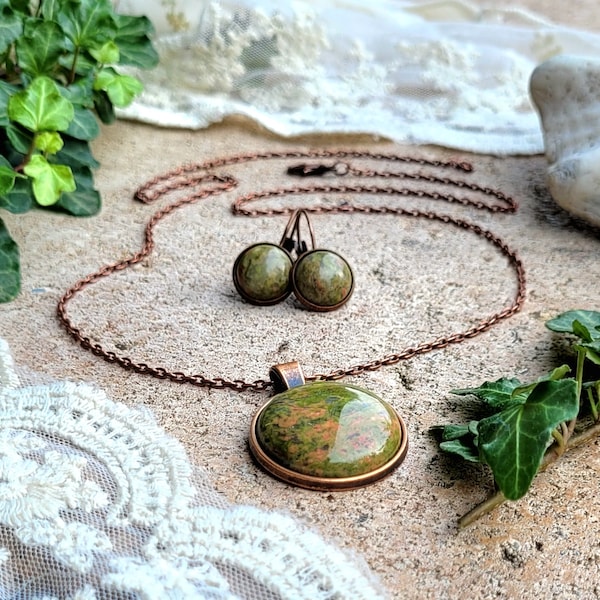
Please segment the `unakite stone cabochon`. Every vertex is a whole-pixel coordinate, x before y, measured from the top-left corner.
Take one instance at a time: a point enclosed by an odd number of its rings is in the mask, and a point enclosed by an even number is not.
[[[268,243],[262,243],[251,246],[239,255],[233,267],[233,277],[234,283],[240,295],[251,303],[265,305],[274,304],[286,298],[291,293],[290,274],[292,267],[292,259],[289,253],[279,246]]]
[[[353,292],[354,282],[352,270],[346,260],[335,252],[328,250],[314,250],[299,257],[292,270],[292,283],[295,295],[305,305],[315,310],[325,311],[336,309],[347,301]]]
[[[386,475],[403,460],[407,447],[406,429],[403,422],[392,407],[374,394],[357,386],[328,382],[315,382],[291,388],[277,395],[262,408],[253,420],[250,444],[254,456],[262,466],[274,475],[292,484],[314,489],[339,489],[356,487],[370,483]]]

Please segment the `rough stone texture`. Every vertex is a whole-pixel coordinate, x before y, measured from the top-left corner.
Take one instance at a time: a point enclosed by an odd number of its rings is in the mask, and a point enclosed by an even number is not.
[[[95,382],[116,400],[150,407],[164,428],[183,442],[194,461],[206,469],[216,488],[233,502],[289,511],[344,547],[362,555],[396,598],[532,598],[591,599],[600,597],[599,441],[571,452],[535,480],[531,492],[520,501],[504,505],[466,530],[457,530],[457,518],[491,493],[492,482],[486,468],[462,464],[440,453],[429,430],[435,424],[461,421],[472,414],[465,400],[449,394],[452,388],[471,386],[506,375],[533,380],[561,361],[562,342],[544,327],[545,320],[570,308],[599,309],[600,234],[573,219],[554,204],[544,183],[546,164],[543,157],[497,159],[434,148],[400,147],[364,136],[281,140],[244,122],[233,120],[200,132],[163,130],[122,122],[103,130],[94,150],[102,166],[96,177],[105,202],[101,215],[86,220],[45,212],[2,216],[22,249],[23,291],[18,300],[0,307],[0,333],[9,342],[18,364],[56,377]],[[88,273],[138,250],[144,224],[156,208],[132,201],[134,189],[149,178],[181,163],[247,151],[326,146],[362,148],[474,162],[474,179],[512,195],[521,203],[517,215],[491,215],[459,207],[430,206],[474,221],[500,235],[519,252],[527,270],[528,292],[524,310],[478,338],[348,380],[373,391],[392,404],[407,422],[410,444],[406,460],[388,479],[359,490],[334,493],[301,490],[277,481],[256,468],[247,451],[247,432],[252,415],[266,395],[207,390],[130,374],[83,351],[62,330],[55,317],[56,302],[67,286]],[[286,218],[237,218],[229,213],[230,194],[186,208],[158,226],[155,254],[141,265],[98,283],[70,306],[73,317],[92,338],[134,358],[172,369],[251,380],[265,377],[271,364],[298,359],[309,374],[373,359],[463,328],[507,303],[514,292],[513,275],[502,257],[481,239],[438,224],[386,216],[320,215],[312,219],[320,244],[341,253],[355,268],[356,288],[349,305],[331,314],[303,311],[291,298],[273,307],[254,307],[240,301],[231,281],[231,266],[241,250],[253,242],[278,238]],[[579,26],[600,28],[597,6],[592,0],[572,2],[566,7],[528,0],[528,6],[562,20]],[[243,182],[238,193],[281,184],[284,170],[263,162],[238,170]]]

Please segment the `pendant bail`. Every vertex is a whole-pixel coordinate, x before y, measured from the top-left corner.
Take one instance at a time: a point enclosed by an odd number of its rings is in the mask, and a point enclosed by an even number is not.
[[[291,362],[275,365],[269,370],[269,376],[274,385],[275,393],[280,393],[289,389],[300,386],[305,384],[305,378],[300,365],[298,361],[291,361]]]

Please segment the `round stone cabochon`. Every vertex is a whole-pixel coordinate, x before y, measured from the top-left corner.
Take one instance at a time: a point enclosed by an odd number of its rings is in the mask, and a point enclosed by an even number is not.
[[[289,389],[275,396],[262,410],[256,422],[256,438],[263,451],[276,463],[292,471],[312,477],[325,478],[343,478],[363,475],[374,471],[389,462],[397,453],[402,443],[402,430],[398,416],[392,407],[373,393],[356,386],[331,382],[314,382]]]

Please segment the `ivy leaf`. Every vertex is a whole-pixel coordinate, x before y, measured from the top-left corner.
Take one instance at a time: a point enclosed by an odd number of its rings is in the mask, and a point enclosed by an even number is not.
[[[97,115],[103,124],[112,124],[116,118],[113,105],[105,91],[94,91],[94,104]]]
[[[91,48],[89,50],[89,54],[101,64],[114,64],[119,62],[120,55],[118,46],[114,41],[110,40],[97,49]]]
[[[6,134],[14,149],[23,156],[29,152],[34,136],[28,131],[14,123],[10,123],[5,129]]]
[[[124,107],[129,105],[133,100],[143,89],[141,82],[132,76],[118,74],[114,69],[107,67],[98,72],[94,85],[94,89],[105,91],[113,105],[119,107]]]
[[[577,319],[572,322],[572,329],[574,334],[585,342],[590,342],[594,340],[588,328]]]
[[[10,0],[10,4],[15,10],[27,15],[31,14],[30,13],[30,0]],[[46,1],[44,0],[44,5]]]
[[[600,340],[592,342],[579,345],[575,345],[575,349],[582,348],[585,352],[585,357],[593,363],[593,364],[600,365]]]
[[[22,18],[18,15],[15,14],[7,0],[0,0],[0,54],[4,53],[14,41],[18,39],[22,32]]]
[[[524,403],[527,396],[525,393],[515,395],[515,391],[523,385],[517,378],[501,378],[492,382],[485,382],[480,386],[476,388],[453,389],[451,393],[458,395],[474,395],[491,407],[501,410],[508,407]]]
[[[542,376],[533,383],[517,387],[513,392],[513,395],[523,395],[528,396],[535,387],[542,381],[557,380],[564,378],[572,369],[567,365],[562,365],[554,369],[548,374]]]
[[[585,330],[591,339],[584,339],[583,341],[600,340],[600,312],[584,310],[572,310],[561,314],[554,318],[546,322],[546,327],[554,332],[565,333],[570,333],[581,337],[581,334],[585,335]]]
[[[156,66],[159,61],[159,57],[151,42],[150,37],[155,31],[151,22],[147,17],[141,16],[115,15],[114,19],[118,29],[114,40],[119,49],[119,63],[142,68],[151,68]]]
[[[35,147],[42,152],[46,154],[55,154],[61,150],[64,144],[64,143],[60,135],[56,132],[42,132],[35,137]]]
[[[41,14],[44,19],[48,21],[56,21],[61,9],[61,0],[43,0],[43,3],[41,5]],[[29,1],[27,0],[22,0],[24,3]]]
[[[17,177],[15,181],[14,186],[10,192],[0,198],[0,207],[5,209],[14,214],[19,214],[27,212],[32,208],[34,203],[33,200],[31,184],[30,180],[24,177]]]
[[[112,6],[109,0],[67,0],[62,5],[57,15],[58,22],[64,32],[73,44],[73,48],[85,48],[96,47],[104,43],[108,39],[112,39],[118,31],[112,17]]]
[[[13,189],[17,175],[12,166],[4,157],[0,155],[0,196],[3,196],[7,194]]]
[[[7,83],[1,80],[0,81],[0,127],[6,127],[10,122],[8,115],[8,104],[10,97],[20,90],[18,87]]]
[[[63,52],[63,34],[58,24],[52,21],[31,18],[26,20],[23,35],[17,40],[16,45],[17,58],[20,69],[31,76],[52,75],[56,69],[59,57]]]
[[[87,142],[68,137],[64,137],[64,148],[54,157],[58,164],[65,164],[71,167],[74,171],[83,167],[94,168],[99,167],[99,163],[93,156],[91,152],[90,146]]]
[[[552,431],[561,423],[575,418],[579,410],[579,403],[576,380],[572,379],[563,379],[556,381],[542,381],[533,390],[523,404],[511,406],[500,412],[481,420],[478,427],[479,437],[479,449],[484,460],[491,468],[497,483],[506,498],[514,501],[526,493],[541,464],[543,456],[551,439]]]
[[[20,290],[20,262],[18,246],[11,237],[2,219],[0,219],[0,302],[7,302],[15,298],[18,294]]]
[[[93,109],[94,105],[93,98],[93,73],[86,76],[78,77],[72,84],[67,87],[60,87],[61,95],[66,98],[76,107]]]
[[[72,103],[62,96],[56,83],[48,77],[41,76],[34,79],[26,89],[13,95],[8,101],[8,114],[11,120],[19,123],[31,131],[35,132],[48,131],[65,131],[74,115],[74,109]]]
[[[470,462],[479,463],[481,460],[478,449],[472,442],[470,443],[462,439],[455,439],[457,440],[444,441],[439,444],[440,449],[448,453],[455,454]]]
[[[464,459],[470,462],[481,462],[480,454],[478,448],[478,421],[471,421],[470,423],[462,425],[447,425],[442,427],[442,440],[439,445],[442,450],[446,452],[459,455]]]
[[[76,188],[72,171],[69,166],[64,165],[50,164],[46,158],[40,155],[34,155],[23,169],[25,174],[33,180],[32,187],[34,195],[38,203],[42,206],[49,206],[56,203],[63,192],[73,192]]]
[[[74,106],[74,116],[67,129],[66,133],[74,138],[81,140],[88,141],[95,139],[100,134],[100,129],[96,118],[90,109]]]
[[[56,206],[74,216],[92,216],[98,213],[101,207],[101,197],[98,191],[94,188],[93,177],[90,169],[72,170],[76,183],[76,191],[63,193]]]

